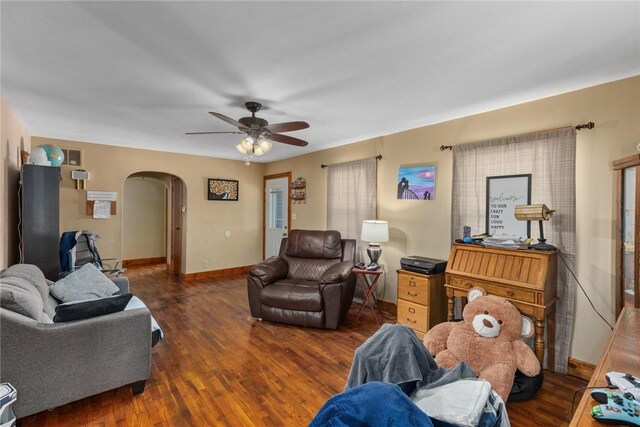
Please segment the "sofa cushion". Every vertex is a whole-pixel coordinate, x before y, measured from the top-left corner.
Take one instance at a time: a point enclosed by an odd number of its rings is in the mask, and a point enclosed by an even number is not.
[[[114,295],[120,289],[92,264],[85,264],[84,266],[61,279],[57,281],[51,286],[50,291],[53,296],[64,303],[68,302],[102,298]]]
[[[54,323],[58,323],[84,319],[100,316],[123,311],[131,299],[133,294],[125,294],[96,299],[81,301],[69,302],[61,304],[56,307],[56,313],[53,319]]]
[[[330,259],[342,257],[342,247],[341,236],[338,231],[291,230],[287,239],[287,244],[286,255],[292,257]]]
[[[55,303],[53,306],[50,301],[49,290],[49,284],[41,270],[37,266],[29,264],[15,264],[0,273],[0,277],[18,277],[27,281],[33,285],[41,296],[43,303],[43,310],[51,319],[55,314]]]
[[[263,288],[260,297],[261,303],[270,306],[288,310],[309,311],[322,311],[322,297],[319,291],[317,282],[296,280],[284,279]]]
[[[43,311],[43,300],[37,289],[28,281],[19,277],[8,276],[0,278],[0,306],[3,308],[25,316],[42,323],[51,323],[52,321],[48,314]]]

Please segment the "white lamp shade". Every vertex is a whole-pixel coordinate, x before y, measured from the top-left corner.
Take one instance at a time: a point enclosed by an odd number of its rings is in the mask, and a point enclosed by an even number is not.
[[[367,242],[380,243],[389,241],[388,229],[388,225],[387,221],[371,220],[365,220],[362,225],[361,240]]]
[[[249,152],[250,151],[252,151],[254,142],[254,139],[250,136],[246,136],[241,142],[242,145],[245,150]]]
[[[237,150],[243,154],[247,154],[248,152],[242,144],[243,143],[239,143],[236,147]]]
[[[264,138],[260,137],[257,142],[258,145],[261,149],[263,153],[267,153],[271,148],[272,147],[272,143]]]

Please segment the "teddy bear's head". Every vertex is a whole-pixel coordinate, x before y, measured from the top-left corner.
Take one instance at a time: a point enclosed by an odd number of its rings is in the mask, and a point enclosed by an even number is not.
[[[534,335],[534,325],[530,318],[521,315],[517,308],[507,300],[500,297],[487,295],[485,290],[477,287],[470,290],[468,296],[468,302],[463,311],[463,318],[464,322],[471,326],[477,334],[483,337],[492,338],[503,336],[512,341],[522,338],[527,338]]]

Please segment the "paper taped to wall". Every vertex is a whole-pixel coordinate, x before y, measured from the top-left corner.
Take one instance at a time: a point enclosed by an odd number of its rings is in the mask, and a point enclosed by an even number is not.
[[[111,214],[111,201],[99,200],[94,202],[93,214],[93,218],[101,219],[110,218]]]

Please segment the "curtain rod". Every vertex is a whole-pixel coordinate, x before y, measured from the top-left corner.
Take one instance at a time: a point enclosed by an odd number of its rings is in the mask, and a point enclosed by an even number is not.
[[[594,128],[596,123],[592,122],[588,122],[588,123],[581,124],[574,126],[575,130],[579,130],[586,129],[590,130]],[[540,132],[545,132],[557,130],[565,128],[566,127],[558,127],[560,128],[556,128],[539,131],[532,132],[516,135],[512,135],[515,136],[520,136],[527,135]],[[440,147],[440,151],[451,150],[452,150],[453,146],[451,145],[441,145]]]
[[[382,155],[378,155],[374,157],[375,159],[380,160],[384,157]],[[325,164],[321,164],[320,167],[323,168],[323,169],[328,167],[330,165]],[[362,159],[360,160],[364,160],[366,159]]]

